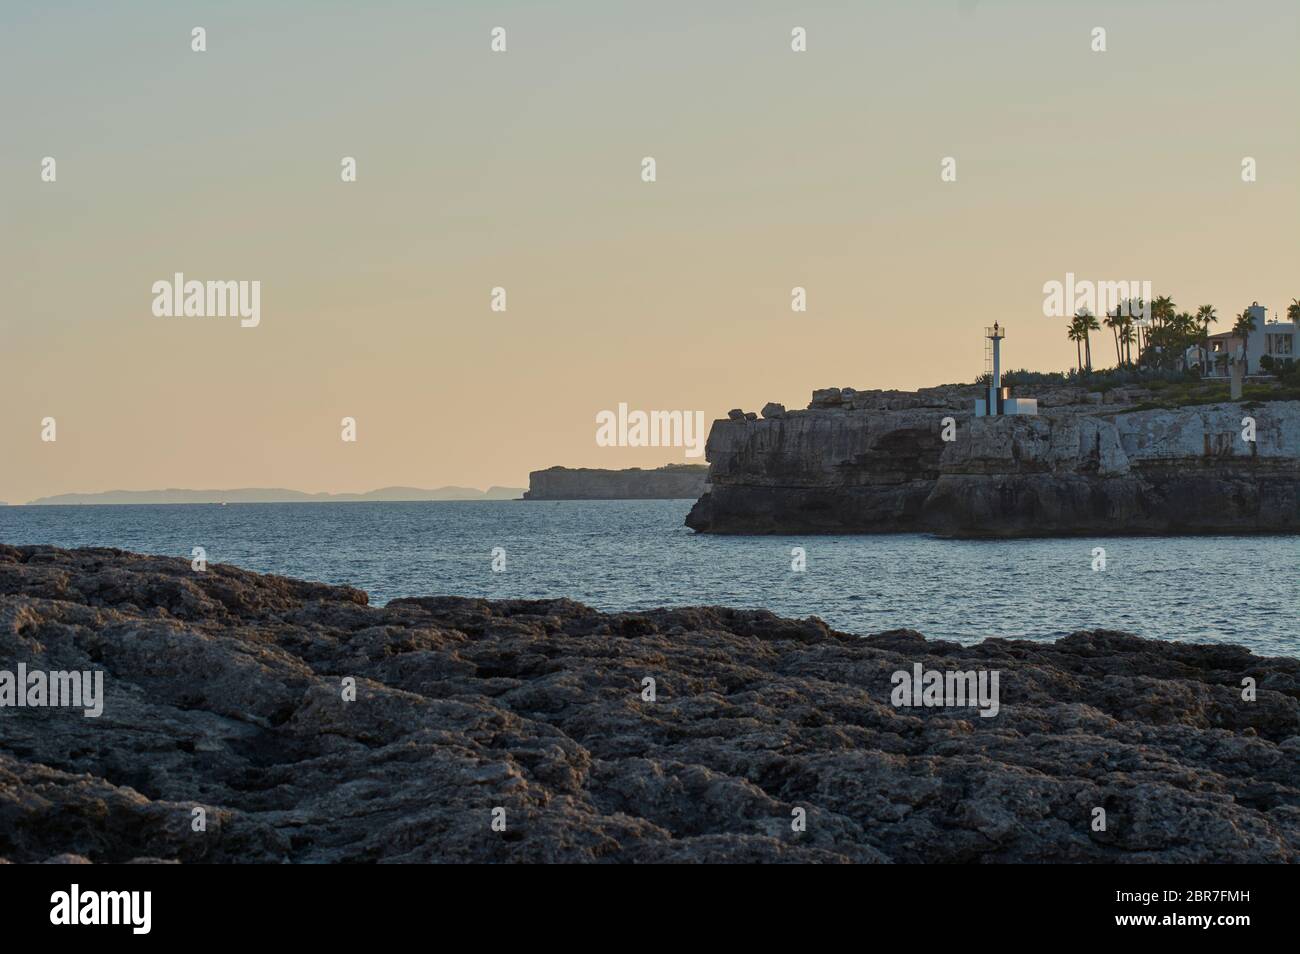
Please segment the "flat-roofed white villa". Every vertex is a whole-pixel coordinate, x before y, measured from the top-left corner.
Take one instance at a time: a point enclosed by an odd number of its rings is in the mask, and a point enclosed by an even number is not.
[[[1204,377],[1229,377],[1229,360],[1236,354],[1246,358],[1246,374],[1258,374],[1264,371],[1261,359],[1266,356],[1278,361],[1300,358],[1300,342],[1296,339],[1299,331],[1297,324],[1291,321],[1267,320],[1265,307],[1254,302],[1247,310],[1255,322],[1245,341],[1240,335],[1230,331],[1209,336],[1206,347],[1195,345],[1188,349],[1187,359],[1190,364],[1199,364]]]

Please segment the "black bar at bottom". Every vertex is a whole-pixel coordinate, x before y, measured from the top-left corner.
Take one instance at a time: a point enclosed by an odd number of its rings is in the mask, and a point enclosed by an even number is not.
[[[888,926],[912,928],[937,941],[945,935],[1031,941],[1101,935],[1188,939],[1194,935],[1225,944],[1262,930],[1280,931],[1294,923],[1285,907],[1294,884],[1287,866],[888,866],[793,876],[783,871],[727,871],[723,887],[715,875],[686,892],[694,871],[627,872],[625,884],[609,871],[591,883],[578,871],[575,885],[565,885],[553,871],[538,882],[536,872],[484,868],[455,871],[429,866],[173,866],[1,865],[0,913],[7,941],[26,937],[119,940],[126,942],[257,941],[283,936],[297,943],[319,941],[332,947],[351,938],[373,943],[377,932],[437,930],[478,921],[485,940],[552,936],[561,925],[594,927],[599,916],[624,922],[630,932],[665,930],[687,917],[726,928],[729,943],[779,927],[822,934],[830,917],[861,937]],[[54,924],[51,917],[68,921],[74,884],[79,904],[78,919],[119,920],[117,925]]]

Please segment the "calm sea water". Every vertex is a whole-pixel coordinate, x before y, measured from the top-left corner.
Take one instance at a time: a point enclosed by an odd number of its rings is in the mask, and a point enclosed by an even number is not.
[[[691,501],[327,503],[167,506],[0,507],[0,542],[108,547],[187,557],[196,544],[206,547],[209,561],[365,589],[377,605],[404,595],[451,594],[499,598],[568,596],[605,610],[704,604],[767,608],[788,617],[818,616],[839,629],[860,634],[907,626],[932,637],[972,642],[991,635],[1048,640],[1082,628],[1108,627],[1160,639],[1235,642],[1266,654],[1300,656],[1300,537],[1081,538],[1064,540],[950,541],[915,535],[820,537],[720,537],[696,535],[681,524]],[[805,547],[807,571],[791,572],[791,549]],[[1106,548],[1106,571],[1092,571],[1094,547]],[[494,547],[507,551],[504,572],[491,571]]]

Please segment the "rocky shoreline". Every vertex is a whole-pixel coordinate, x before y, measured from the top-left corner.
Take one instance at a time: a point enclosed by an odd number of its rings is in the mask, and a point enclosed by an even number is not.
[[[859,638],[761,611],[700,608],[605,614],[567,600],[513,602],[426,596],[370,607],[364,592],[212,565],[197,573],[188,561],[109,550],[0,545],[0,670],[103,671],[103,712],[96,719],[69,708],[0,707],[0,858],[11,862],[160,860],[188,862],[733,861],[931,862],[1296,862],[1300,851],[1300,660],[1258,657],[1239,647],[1162,643],[1113,632],[1081,632],[1051,644],[994,638],[966,647],[900,630]],[[997,715],[962,706],[908,707],[894,704],[894,673],[928,671],[1000,672]],[[1242,698],[1244,680],[1257,686],[1253,702]]]
[[[713,425],[706,447],[711,486],[685,520],[697,532],[744,534],[928,532],[957,538],[1140,534],[1300,533],[1300,401],[1241,402],[1170,408],[1145,408],[1138,387],[1093,394],[1072,387],[1040,394],[1038,416],[975,418],[970,408],[979,388],[953,386],[912,392],[865,392],[835,388],[816,392],[807,410],[790,411],[770,403],[761,417],[738,410]]]

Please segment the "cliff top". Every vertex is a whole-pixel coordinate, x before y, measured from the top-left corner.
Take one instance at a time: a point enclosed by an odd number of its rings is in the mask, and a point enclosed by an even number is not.
[[[707,464],[670,463],[654,468],[642,468],[638,467],[624,468],[574,468],[558,465],[529,473],[531,474],[566,473],[573,474],[616,474],[639,473],[649,474],[666,473],[702,473],[707,472]]]
[[[1171,408],[1230,402],[1229,384],[1223,380],[1162,373],[1143,378],[1135,373],[1119,375],[1099,374],[1094,378],[1056,380],[1057,376],[1023,372],[1010,372],[1002,382],[1011,388],[1011,396],[1037,398],[1039,408],[1077,410],[1123,407],[1138,409]],[[975,399],[985,396],[986,385],[974,384],[948,384],[911,391],[893,390],[863,390],[833,387],[814,391],[807,409],[898,410],[929,408],[970,411]],[[1300,387],[1290,380],[1250,378],[1243,391],[1242,401],[1300,400]],[[766,407],[777,411],[777,416],[785,410],[780,405],[770,404]]]

